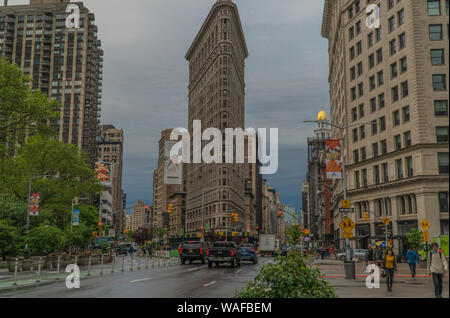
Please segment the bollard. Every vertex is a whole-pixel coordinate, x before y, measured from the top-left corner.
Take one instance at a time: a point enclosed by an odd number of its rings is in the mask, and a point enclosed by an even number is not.
[[[59,275],[60,269],[60,255],[58,255],[57,262],[57,275]],[[55,278],[58,280],[59,278],[60,277]]]
[[[88,271],[87,276],[90,276],[91,265],[92,255],[89,255],[88,264]]]
[[[38,268],[38,277],[36,282],[40,282],[40,277],[41,265],[41,261],[42,257],[39,257]]]
[[[112,255],[111,254],[112,260],[112,266],[111,273],[114,273],[114,269],[115,259],[115,254],[114,256]]]
[[[75,263],[74,264],[78,266],[78,255],[76,255],[75,258]]]
[[[125,256],[122,256],[122,266],[121,271],[124,272],[124,266]]]
[[[148,262],[149,254],[147,251],[146,256],[146,263],[145,268],[148,269]]]
[[[103,275],[103,271],[104,259],[103,253],[101,253],[101,264],[100,275]]]
[[[153,255],[152,256],[152,268],[156,267],[155,266],[155,259]]]
[[[18,258],[15,258],[15,267],[14,276],[14,280],[13,285],[16,286],[17,284],[16,282],[17,280],[18,263]]]
[[[138,258],[138,270],[141,270],[141,259],[139,255]]]
[[[133,254],[131,254],[131,266],[130,270],[133,271]]]

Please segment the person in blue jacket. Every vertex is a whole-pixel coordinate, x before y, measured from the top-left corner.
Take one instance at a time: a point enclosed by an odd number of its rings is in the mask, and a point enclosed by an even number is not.
[[[419,256],[417,252],[411,247],[410,247],[405,256],[405,258],[407,262],[409,265],[413,281],[415,279],[416,273],[416,264],[420,263],[419,262]]]

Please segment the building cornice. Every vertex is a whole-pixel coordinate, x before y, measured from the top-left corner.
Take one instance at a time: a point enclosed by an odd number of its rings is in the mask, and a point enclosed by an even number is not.
[[[323,13],[322,26],[321,33],[322,37],[327,38],[329,38],[329,32],[331,21],[332,5],[331,1],[333,0],[325,0]]]

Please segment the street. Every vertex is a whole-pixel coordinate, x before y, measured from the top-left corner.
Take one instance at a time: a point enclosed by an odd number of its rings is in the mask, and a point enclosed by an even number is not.
[[[273,261],[273,258],[260,258],[257,265],[245,262],[239,267],[232,268],[227,264],[217,267],[209,268],[205,265],[195,263],[191,265],[176,265],[137,270],[130,271],[129,264],[123,274],[118,267],[113,274],[106,270],[104,275],[81,279],[79,289],[68,289],[65,284],[65,280],[49,285],[0,292],[0,297],[39,298],[153,298],[233,298],[235,291],[245,287],[248,281],[252,280],[257,274],[257,268],[263,264]]]

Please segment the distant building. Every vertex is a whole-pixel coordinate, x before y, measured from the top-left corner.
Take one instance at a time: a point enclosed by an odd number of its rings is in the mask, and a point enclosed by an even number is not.
[[[308,138],[308,155],[307,178],[303,185],[302,201],[304,199],[304,227],[310,230],[310,237],[320,245],[327,247],[331,246],[334,242],[333,233],[333,220],[330,214],[330,187],[331,181],[326,176],[325,169],[326,165],[325,156],[325,143],[326,139],[330,139],[331,130],[328,124],[328,115],[322,110],[317,117],[318,123],[314,133],[314,137]]]
[[[113,217],[112,204],[112,197],[109,191],[102,191],[100,195],[100,219],[103,224],[112,224]]]
[[[144,227],[145,223],[145,205],[143,200],[139,199],[134,205],[133,210],[133,212],[131,216],[131,224],[130,229],[133,231],[137,231],[139,228]]]
[[[98,157],[98,161],[111,164],[111,187],[106,189],[111,193],[112,199],[112,209],[113,215],[112,224],[122,231],[123,227],[123,210],[125,207],[123,206],[124,194],[122,188],[123,153],[124,141],[123,129],[117,129],[112,125],[101,125],[97,137]]]

